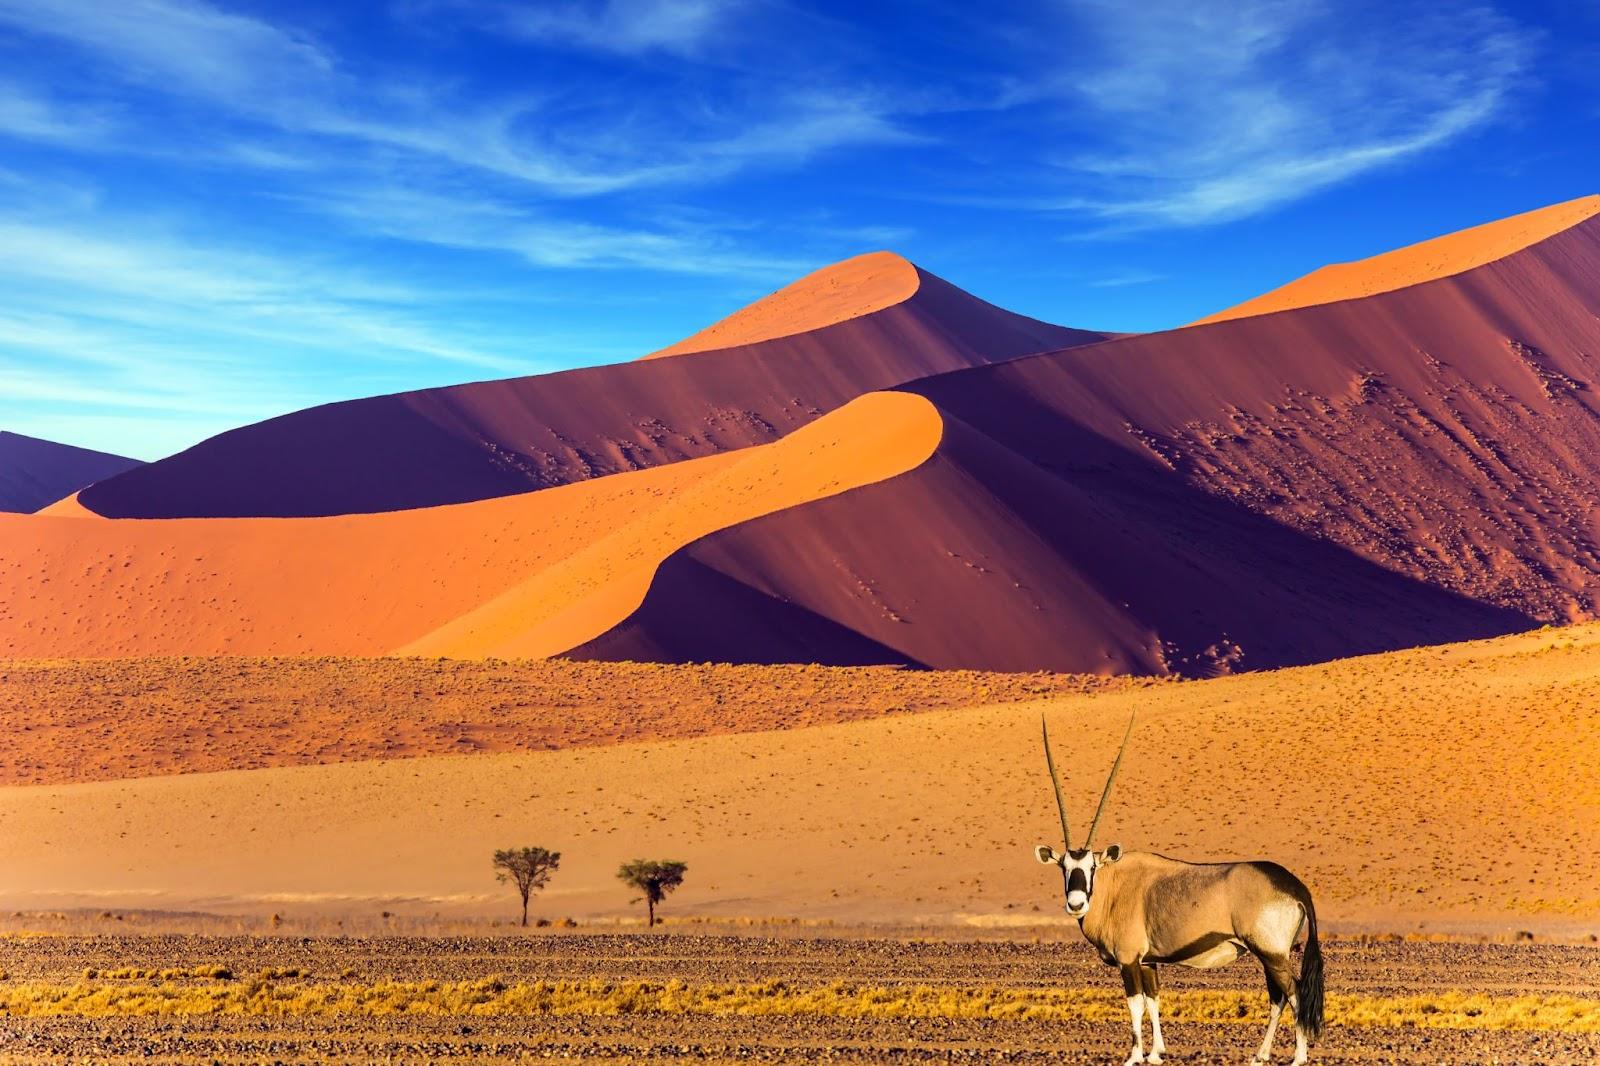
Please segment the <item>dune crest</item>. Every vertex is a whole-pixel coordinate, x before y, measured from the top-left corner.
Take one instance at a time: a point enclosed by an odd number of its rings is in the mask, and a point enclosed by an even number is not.
[[[810,331],[879,311],[911,298],[921,285],[920,273],[914,265],[895,253],[879,250],[826,266],[743,308],[687,338],[641,358],[652,359],[745,345]]]
[[[1600,213],[1600,195],[1591,195],[1472,227],[1360,260],[1326,265],[1283,286],[1189,324],[1198,325],[1370,296],[1457,275],[1503,258],[1553,236]]]

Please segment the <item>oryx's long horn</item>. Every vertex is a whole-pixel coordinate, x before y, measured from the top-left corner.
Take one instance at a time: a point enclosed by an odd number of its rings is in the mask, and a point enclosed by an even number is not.
[[[1112,767],[1085,843],[1086,848],[1091,846],[1100,820],[1110,794],[1131,734],[1137,710],[1135,709],[1129,720],[1122,743]]]
[[[1046,759],[1060,818],[1064,841],[1064,849],[1070,852],[1070,832],[1068,826],[1068,820],[1060,785],[1053,760],[1045,717],[1041,713],[1041,725]]]

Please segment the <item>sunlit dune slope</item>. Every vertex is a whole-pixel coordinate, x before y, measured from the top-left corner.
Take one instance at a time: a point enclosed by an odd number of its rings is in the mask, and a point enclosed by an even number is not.
[[[112,454],[66,445],[0,430],[0,512],[32,513],[96,481],[116,475],[141,465],[140,461]]]
[[[898,474],[924,460],[940,438],[938,414],[921,397],[885,393],[864,396],[771,445],[510,498],[388,514],[305,519],[105,520],[49,516],[0,516],[0,655],[33,657],[159,654],[385,654],[401,648],[478,656],[511,647],[557,652],[613,625],[639,604],[656,563],[689,541],[722,526]],[[831,661],[895,661],[858,636],[821,623],[811,629],[818,656]]]
[[[859,259],[819,273],[792,292],[712,329],[733,346],[687,359],[654,359],[348,401],[299,411],[222,434],[136,472],[97,484],[80,496],[85,508],[107,517],[300,517],[388,511],[501,497],[771,442],[862,394],[931,374],[1102,339],[1104,334],[1053,326],[1004,311],[892,256],[867,259],[880,268],[858,269]],[[886,304],[886,284],[895,296],[909,286],[915,291]]]
[[[1452,277],[1355,300],[1126,339],[940,375],[903,386],[939,407],[947,429],[934,460],[869,490],[722,530],[675,555],[629,622],[571,653],[583,657],[762,660],[791,654],[739,621],[764,607],[806,608],[926,666],[1200,674],[1285,665],[1595,617],[1600,589],[1600,470],[1600,226],[1594,217],[1507,257]],[[739,615],[717,606],[739,597]]]
[[[754,343],[826,327],[901,303],[915,294],[920,284],[919,270],[910,262],[891,252],[874,252],[825,267],[749,305],[717,323],[685,339],[644,357],[648,359],[700,352]]]
[[[1600,844],[1600,790],[1590,769],[1600,757],[1600,627],[1589,626],[1295,669],[970,710],[933,712],[799,730],[552,752],[379,762],[0,790],[0,907],[177,907],[514,913],[514,896],[493,880],[488,858],[494,848],[533,843],[562,851],[563,868],[534,906],[549,916],[634,913],[614,869],[637,855],[682,858],[691,872],[668,912],[882,919],[1060,920],[1060,880],[1034,863],[1030,846],[1059,839],[1039,746],[1039,712],[1049,714],[1073,819],[1082,833],[1130,711],[1140,718],[1098,841],[1199,859],[1274,858],[1309,881],[1324,921],[1388,927],[1599,928],[1600,906],[1592,858]]]
[[[1197,321],[1196,325],[1369,296],[1455,275],[1505,257],[1578,224],[1600,212],[1600,196],[1587,196],[1456,232],[1361,260],[1327,265],[1288,284]]]

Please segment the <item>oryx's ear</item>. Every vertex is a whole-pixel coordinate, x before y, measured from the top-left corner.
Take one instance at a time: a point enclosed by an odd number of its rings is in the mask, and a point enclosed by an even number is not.
[[[1060,858],[1049,845],[1038,845],[1035,849],[1036,858],[1042,864],[1050,865],[1059,863]]]
[[[1117,862],[1122,856],[1122,849],[1120,844],[1111,844],[1099,855],[1099,862],[1103,864]]]

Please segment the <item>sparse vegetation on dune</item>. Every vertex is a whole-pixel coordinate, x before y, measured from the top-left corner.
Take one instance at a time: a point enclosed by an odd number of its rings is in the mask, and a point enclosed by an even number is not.
[[[527,660],[175,657],[65,660],[10,660],[0,664],[0,706],[6,707],[6,729],[0,732],[0,785],[60,783],[182,773],[436,755],[538,750],[830,724],[893,714],[1115,689],[1142,682],[1082,675],[907,670],[890,667],[678,665]]]

